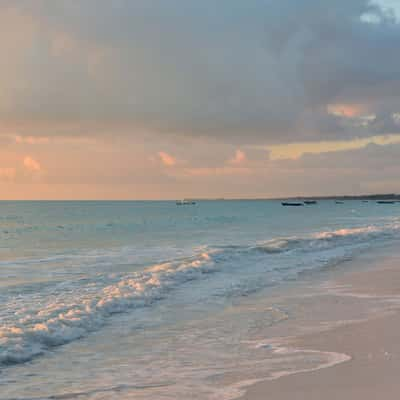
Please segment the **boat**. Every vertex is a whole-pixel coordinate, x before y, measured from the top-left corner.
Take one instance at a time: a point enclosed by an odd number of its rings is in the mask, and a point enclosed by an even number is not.
[[[394,204],[397,202],[393,200],[381,200],[376,202],[378,203],[376,204]]]
[[[368,203],[370,201],[366,200],[361,201],[364,203]]]
[[[344,202],[342,201],[335,201],[335,204],[344,204]]]
[[[282,202],[281,205],[284,206],[295,206],[295,207],[299,206],[303,206],[305,205],[301,202]]]
[[[317,204],[317,201],[315,200],[304,200],[304,204],[307,205],[313,205]]]
[[[195,205],[196,203],[196,202],[192,200],[188,200],[184,199],[182,200],[178,200],[176,201],[176,205],[180,205],[178,206],[185,205]]]

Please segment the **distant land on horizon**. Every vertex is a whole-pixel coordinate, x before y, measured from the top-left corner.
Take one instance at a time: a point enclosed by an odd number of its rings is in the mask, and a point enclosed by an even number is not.
[[[312,199],[319,200],[317,199],[326,200],[330,199],[335,200],[400,200],[400,194],[388,193],[390,194],[383,194],[349,195],[340,195],[318,196],[308,196],[302,197],[304,196],[289,197],[289,199]],[[283,198],[278,198],[281,199]]]
[[[330,200],[396,200],[400,201],[400,194],[390,193],[384,194],[374,194],[352,195],[321,195],[301,196],[297,195],[297,196],[262,198],[226,198],[222,197],[216,198],[191,198],[189,199],[200,201],[218,201],[216,200],[224,201],[222,200],[229,201],[252,200],[256,201],[265,200]]]

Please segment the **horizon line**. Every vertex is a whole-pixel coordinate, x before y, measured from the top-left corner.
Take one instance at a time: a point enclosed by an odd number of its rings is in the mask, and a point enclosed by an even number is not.
[[[350,199],[367,198],[390,197],[400,197],[400,193],[372,193],[368,194],[342,194],[320,195],[298,195],[292,196],[270,197],[184,197],[184,199],[200,201],[264,201],[268,200],[275,201],[289,199],[326,199],[345,198]],[[158,202],[156,201],[172,202],[183,199],[182,198],[178,198],[150,199],[134,199],[136,198],[128,199],[78,199],[80,198],[74,199],[0,199],[0,202],[135,202]]]

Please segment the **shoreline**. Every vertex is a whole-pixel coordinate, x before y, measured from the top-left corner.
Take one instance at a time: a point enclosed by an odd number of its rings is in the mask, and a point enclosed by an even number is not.
[[[314,352],[320,354],[331,354],[333,358],[338,357],[332,363],[306,369],[279,373],[262,380],[241,385],[241,390],[246,393],[237,399],[244,400],[261,400],[267,398],[273,400],[305,399],[309,400],[318,399],[332,400],[337,399],[374,400],[379,397],[385,399],[397,399],[400,391],[400,382],[398,378],[398,372],[400,368],[400,344],[398,340],[398,333],[400,329],[400,254],[392,253],[381,258],[374,258],[372,262],[365,260],[366,270],[360,268],[363,258],[357,261],[356,267],[340,276],[335,276],[326,289],[328,294],[333,293],[340,298],[348,298],[363,302],[368,301],[372,302],[372,307],[368,316],[357,319],[336,318],[336,327],[334,322],[325,329],[285,338],[280,343],[277,339],[277,349],[284,349],[285,341],[292,352]],[[335,299],[323,305],[328,313],[335,307]]]

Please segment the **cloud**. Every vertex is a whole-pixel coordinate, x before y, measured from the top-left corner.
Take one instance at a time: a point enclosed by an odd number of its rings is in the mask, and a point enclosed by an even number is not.
[[[237,149],[235,153],[235,154],[234,158],[230,159],[229,162],[231,164],[235,165],[239,165],[245,162],[246,160],[246,155],[242,150],[238,149]]]
[[[33,172],[40,172],[42,169],[40,163],[31,157],[30,156],[26,156],[23,160],[23,164],[26,170]]]
[[[268,146],[269,154],[271,159],[296,159],[306,154],[317,154],[343,151],[363,148],[371,144],[384,145],[400,143],[400,135],[386,135],[382,136],[374,136],[366,138],[357,138],[352,140],[311,142],[293,143],[281,145]]]
[[[165,166],[170,167],[176,165],[177,161],[174,157],[167,153],[162,151],[158,152],[158,154],[161,161]]]
[[[204,0],[200,2],[183,0],[84,0],[2,0],[0,4],[0,24],[5,35],[0,36],[0,47],[3,53],[0,77],[0,135],[2,168],[0,177],[11,192],[22,196],[21,182],[29,193],[34,184],[50,197],[80,195],[75,189],[88,196],[125,197],[268,196],[361,191],[395,188],[399,168],[400,112],[400,52],[396,52],[400,39],[400,18],[390,7],[400,5],[394,0],[379,0],[380,4],[364,0],[280,0]]]
[[[61,131],[79,135],[83,125],[97,121],[115,135],[135,135],[140,131],[187,136],[206,136],[230,143],[286,143],[302,141],[333,140],[400,132],[400,126],[393,123],[392,115],[399,112],[398,105],[400,54],[395,51],[400,41],[400,25],[390,10],[364,0],[337,0],[322,4],[320,0],[255,0],[248,4],[238,0],[190,2],[183,0],[128,1],[89,0],[81,2],[42,0],[3,1],[0,6],[0,21],[7,32],[0,41],[2,48],[9,49],[1,76],[0,116],[6,123],[17,124],[22,120],[45,124],[47,130],[40,135],[57,135]],[[340,115],[328,112],[328,108],[340,104],[347,105]],[[359,119],[358,107],[367,115],[375,115],[375,120]],[[24,135],[33,135],[29,130]]]
[[[24,136],[18,135],[16,136],[15,137],[15,142],[19,144],[28,144],[32,145],[37,144],[44,144],[49,143],[49,139],[48,137],[44,137]]]
[[[293,157],[276,158],[276,149],[270,149],[270,153],[263,147],[242,146],[240,150],[246,154],[246,163],[232,164],[227,161],[235,158],[236,146],[218,144],[211,147],[209,141],[199,140],[194,147],[190,141],[168,146],[160,141],[141,143],[126,140],[118,141],[112,139],[102,142],[78,143],[51,140],[48,144],[35,146],[34,153],[25,153],[28,147],[15,143],[1,152],[2,163],[5,168],[0,174],[5,194],[8,198],[96,198],[141,198],[228,197],[273,197],[299,195],[346,193],[364,193],[377,191],[398,192],[398,177],[400,173],[400,143],[392,138],[376,137],[376,142],[344,142],[334,150],[331,142],[324,142],[314,149],[312,143],[303,143],[302,152]],[[166,167],[157,153],[160,146],[168,151],[168,155],[175,159],[175,155],[185,154],[186,162],[178,158],[176,165]],[[40,171],[34,166],[36,161],[41,167]],[[350,143],[359,147],[343,147]],[[149,160],[150,154],[157,156]],[[24,165],[24,158],[29,169]]]
[[[363,107],[362,105],[352,104],[328,104],[327,109],[328,113],[329,113],[336,116],[346,118],[354,118],[359,116],[363,114]]]

